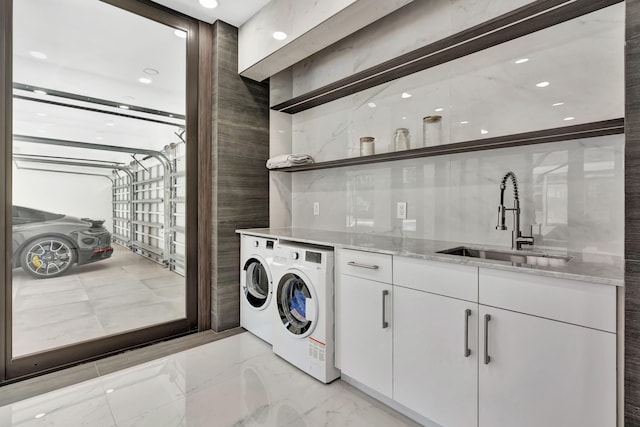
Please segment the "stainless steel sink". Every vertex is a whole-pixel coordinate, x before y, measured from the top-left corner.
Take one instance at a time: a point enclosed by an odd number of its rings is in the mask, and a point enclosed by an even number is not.
[[[536,266],[540,266],[561,267],[567,264],[573,258],[562,256],[558,256],[546,254],[516,251],[508,251],[488,250],[477,248],[462,246],[457,247],[437,252],[439,253],[467,257],[499,261]]]

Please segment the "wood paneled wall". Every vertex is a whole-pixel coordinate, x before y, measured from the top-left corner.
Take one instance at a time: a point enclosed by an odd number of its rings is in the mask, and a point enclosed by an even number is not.
[[[213,24],[212,142],[211,152],[212,166],[212,273],[211,294],[212,330],[219,331],[239,326],[239,288],[240,240],[235,230],[241,228],[269,227],[269,176],[265,164],[269,154],[269,84],[256,82],[239,76],[237,59],[238,41],[238,29],[219,20]]]
[[[626,136],[625,157],[625,302],[624,388],[625,399],[624,412],[624,426],[640,426],[640,0],[626,0],[626,9],[625,98],[625,132]]]

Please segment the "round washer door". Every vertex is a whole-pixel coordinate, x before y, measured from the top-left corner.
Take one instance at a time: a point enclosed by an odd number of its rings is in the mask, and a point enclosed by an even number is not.
[[[280,319],[284,328],[291,334],[299,338],[303,338],[309,336],[315,328],[318,320],[318,302],[315,290],[309,279],[301,272],[297,270],[287,270],[278,283],[276,295],[277,307]]]
[[[261,257],[254,255],[247,260],[244,266],[245,273],[241,282],[243,296],[252,308],[259,310],[264,310],[268,305],[271,299],[272,291],[272,281],[270,272],[265,261]]]

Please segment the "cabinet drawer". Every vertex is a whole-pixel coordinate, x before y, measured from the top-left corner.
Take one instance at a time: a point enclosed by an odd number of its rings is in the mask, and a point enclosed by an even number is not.
[[[393,284],[409,288],[438,294],[450,297],[476,302],[478,301],[478,268],[473,266],[394,256],[393,261]]]
[[[479,273],[479,303],[491,306],[547,318],[615,333],[616,329],[616,286],[611,286],[564,279],[480,268]]]
[[[392,277],[392,259],[391,255],[361,251],[344,249],[339,252],[339,263],[340,273],[373,280],[386,283],[391,283]]]

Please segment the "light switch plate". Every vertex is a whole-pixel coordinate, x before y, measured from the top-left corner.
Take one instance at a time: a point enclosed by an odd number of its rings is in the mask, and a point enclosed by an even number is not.
[[[407,217],[407,203],[405,202],[398,202],[397,205],[397,219],[406,219]]]
[[[319,214],[319,202],[314,202],[313,205],[313,214],[316,216],[320,215]]]

